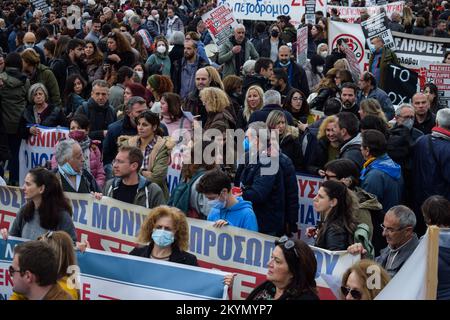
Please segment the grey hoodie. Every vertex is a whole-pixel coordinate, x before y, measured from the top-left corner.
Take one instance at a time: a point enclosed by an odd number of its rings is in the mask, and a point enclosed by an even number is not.
[[[358,166],[361,171],[362,168],[364,163],[364,159],[361,153],[360,149],[362,142],[361,134],[359,133],[354,137],[348,141],[343,144],[340,150],[339,159],[349,159],[355,162]]]

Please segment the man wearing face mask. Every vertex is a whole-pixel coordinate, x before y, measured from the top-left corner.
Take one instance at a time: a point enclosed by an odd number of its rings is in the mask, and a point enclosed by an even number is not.
[[[45,56],[43,50],[36,46],[36,38],[35,34],[31,32],[27,32],[24,36],[23,41],[23,45],[17,48],[16,52],[20,53],[29,48],[31,48],[35,50],[39,55],[40,59],[40,63],[45,64],[46,61]]]
[[[320,82],[320,80],[324,77],[323,73],[325,61],[325,59],[321,56],[317,54],[314,54],[311,58],[309,62],[307,62],[304,69],[307,77],[308,83],[309,88],[314,91],[314,90]]]
[[[385,87],[384,78],[384,74],[386,73],[388,65],[393,64],[399,64],[399,61],[395,53],[395,52],[384,46],[384,40],[378,36],[371,39],[370,41],[373,47],[369,60],[369,70],[374,76],[378,84],[379,88],[384,89]]]
[[[232,194],[232,182],[228,175],[222,171],[214,168],[213,170],[206,172],[200,179],[196,187],[197,192],[204,194],[208,200],[208,204],[211,209],[207,218],[208,221],[214,221],[214,227],[221,227],[228,225],[258,232],[257,220],[251,202],[243,200],[240,196],[237,197]]]
[[[146,22],[147,29],[152,37],[155,38],[155,37],[160,35],[161,33],[161,25],[160,16],[157,10],[153,9],[151,12],[151,14],[147,19],[147,24]]]
[[[84,168],[84,157],[82,149],[78,142],[72,139],[66,139],[60,141],[57,143],[54,156],[58,165],[57,169],[55,171],[56,174],[61,183],[62,188],[66,192],[86,193],[97,192],[101,192],[100,188],[99,188],[95,179],[89,171]]]
[[[276,68],[283,68],[288,75],[288,81],[289,85],[303,92],[307,96],[309,97],[310,91],[307,78],[305,70],[291,57],[291,50],[288,46],[284,45],[279,48],[278,55],[278,59],[273,66]]]
[[[271,59],[274,63],[277,60],[278,56],[278,52],[279,48],[283,45],[285,45],[284,41],[282,39],[281,40],[279,26],[278,28],[277,24],[273,24],[270,29],[270,37],[266,38],[262,43],[260,53],[260,57],[267,57]]]

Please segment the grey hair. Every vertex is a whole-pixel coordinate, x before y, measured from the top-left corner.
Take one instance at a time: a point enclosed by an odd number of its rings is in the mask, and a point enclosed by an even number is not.
[[[261,136],[262,135],[266,137],[267,141],[271,140],[270,139],[270,131],[268,127],[265,122],[259,121],[249,123],[247,131],[251,130],[251,131],[255,133],[258,138],[258,140]]]
[[[170,43],[174,45],[184,45],[185,37],[184,33],[180,31],[174,31],[170,39]]]
[[[57,162],[60,166],[64,165],[67,161],[71,159],[73,155],[73,146],[79,143],[73,139],[63,139],[65,140],[60,140],[57,144],[55,150],[55,154],[54,156]]]
[[[242,24],[238,24],[234,29],[234,30],[238,30],[243,29],[245,32],[246,29],[244,25]]]
[[[33,103],[33,98],[36,93],[39,89],[43,91],[45,96],[45,100],[47,103],[49,97],[48,92],[44,84],[39,82],[34,84],[29,88],[28,93],[28,101],[31,103]]]
[[[450,130],[450,109],[448,108],[443,108],[438,111],[436,115],[436,121],[439,127],[449,130]]]
[[[399,220],[400,228],[405,228],[410,226],[415,228],[416,224],[416,218],[415,214],[411,209],[406,206],[402,205],[398,205],[393,207],[388,210],[388,213],[391,213],[396,216]]]
[[[264,95],[263,102],[264,100],[264,105],[274,104],[281,105],[281,94],[277,91],[273,90],[269,90],[265,92]]]
[[[107,88],[109,89],[109,85],[106,80],[100,79],[96,79],[98,80],[94,80],[92,84],[92,88],[96,87],[95,86]]]
[[[138,103],[141,104],[146,104],[146,103],[145,99],[139,96],[132,96],[129,100],[126,107],[128,109],[126,110],[131,110],[134,104]]]
[[[401,115],[401,111],[405,108],[409,108],[410,109],[414,112],[415,112],[415,110],[413,106],[409,104],[405,104],[407,103],[401,105],[395,110],[395,114],[396,116],[400,116]]]
[[[132,23],[137,24],[141,24],[141,19],[139,15],[133,15],[129,18],[129,22]]]
[[[245,76],[254,74],[255,70],[255,68],[256,60],[247,60],[244,64],[242,68],[242,74]]]
[[[91,21],[93,20],[89,20],[85,22],[85,26],[90,30],[92,29],[93,22]]]

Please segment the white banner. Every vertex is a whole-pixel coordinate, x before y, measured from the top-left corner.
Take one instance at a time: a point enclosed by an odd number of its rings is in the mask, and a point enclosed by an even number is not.
[[[331,14],[331,9],[336,9],[338,13],[339,18],[344,19],[349,23],[353,23],[361,17],[361,13],[367,13],[371,16],[375,15],[381,12],[381,8],[383,8],[386,15],[390,20],[392,13],[397,12],[401,15],[403,14],[404,1],[398,1],[381,6],[359,7],[351,7],[339,6],[327,5],[327,11]]]
[[[50,160],[53,157],[55,144],[62,138],[67,136],[70,131],[66,128],[59,127],[55,128],[51,128],[42,126],[37,126],[39,129],[39,133],[35,136],[31,135],[27,140],[22,140],[19,152],[19,185],[23,184],[26,175],[30,169],[40,166],[45,166],[46,162]]]
[[[308,40],[308,27],[306,26],[297,30],[297,39],[296,43],[297,47],[297,63],[302,66],[306,64],[307,60]]]

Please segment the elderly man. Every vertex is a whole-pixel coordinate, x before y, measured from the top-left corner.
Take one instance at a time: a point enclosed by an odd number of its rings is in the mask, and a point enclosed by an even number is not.
[[[383,235],[386,239],[388,246],[380,252],[379,256],[375,258],[375,261],[381,265],[388,272],[391,277],[394,277],[413,252],[419,243],[419,240],[417,236],[414,232],[414,228],[416,224],[416,217],[413,211],[407,207],[402,205],[392,207],[386,214],[382,225],[383,231]],[[352,254],[366,254],[366,251],[360,243],[357,243],[350,246],[347,251]]]
[[[432,129],[435,125],[436,119],[436,115],[430,111],[430,103],[425,94],[421,93],[416,93],[412,98],[412,103],[415,111],[414,128],[418,129],[424,134],[431,134]]]
[[[405,27],[401,24],[402,20],[402,18],[399,12],[393,12],[391,16],[391,22],[388,24],[391,31],[404,32],[405,32]]]
[[[286,110],[281,107],[281,94],[277,91],[273,90],[269,90],[264,93],[264,107],[260,110],[258,110],[252,113],[249,119],[248,124],[258,121],[266,122],[267,118],[271,111],[278,110],[283,112],[286,116],[289,125],[294,126],[293,118],[291,114]]]
[[[234,35],[223,44],[219,49],[218,64],[224,64],[223,73],[223,77],[230,75],[240,75],[241,69],[245,62],[246,61],[251,59],[256,60],[260,57],[258,53],[251,42],[245,38],[245,26],[239,23],[234,30]]]
[[[382,38],[377,36],[370,40],[371,44],[373,45],[374,49],[370,56],[369,61],[369,70],[374,76],[381,89],[385,89],[384,79],[384,75],[389,64],[399,64],[399,60],[394,52],[388,48],[384,46],[384,42]]]
[[[44,64],[46,62],[45,55],[42,49],[41,49],[37,46],[36,45],[36,37],[34,33],[32,32],[26,32],[23,39],[23,45],[17,48],[16,52],[20,53],[29,48],[31,48],[35,50],[39,55],[40,59],[40,63]]]
[[[100,189],[97,184],[95,179],[90,172],[83,168],[84,158],[82,150],[78,142],[72,139],[66,139],[58,142],[56,146],[55,155],[54,154],[58,166],[56,170],[56,174],[60,181],[64,191],[69,192],[83,193],[100,192]]]

